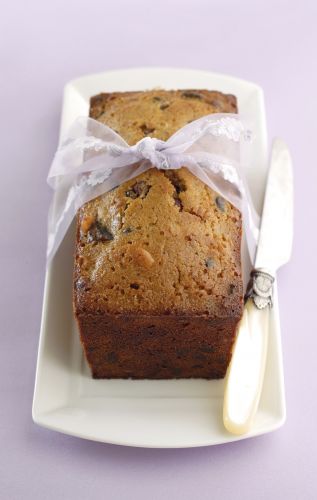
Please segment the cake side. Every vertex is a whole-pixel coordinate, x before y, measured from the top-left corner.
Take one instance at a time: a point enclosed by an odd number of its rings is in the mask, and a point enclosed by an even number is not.
[[[85,350],[87,360],[94,378],[124,378],[143,379],[196,378],[213,379],[224,378],[230,359],[237,318],[224,318],[218,319],[201,316],[189,316],[162,315],[158,316],[126,315],[114,316],[96,313],[93,315],[79,314],[78,319],[81,335],[81,340]]]
[[[83,206],[78,213],[76,254],[74,276],[74,307],[86,355],[95,377],[169,378],[178,377],[192,377],[216,378],[224,376],[229,361],[237,323],[242,314],[242,286],[240,254],[241,234],[241,215],[236,209],[184,168],[167,172],[153,168]],[[131,144],[148,135],[165,140],[186,123],[212,112],[236,112],[236,98],[216,92],[202,90],[156,91],[104,94],[92,98],[90,115],[113,128]],[[202,354],[201,350],[206,346],[210,350]],[[200,356],[202,363],[195,362]]]

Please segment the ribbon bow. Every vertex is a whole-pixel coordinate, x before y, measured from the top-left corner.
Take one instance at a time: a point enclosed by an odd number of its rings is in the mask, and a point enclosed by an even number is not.
[[[194,121],[181,128],[166,141],[149,137],[145,137],[133,146],[129,146],[122,137],[109,127],[91,118],[81,117],[76,120],[62,141],[56,153],[48,175],[48,183],[56,192],[49,216],[47,260],[53,257],[77,211],[83,204],[153,167],[160,169],[177,169],[185,166],[212,189],[220,194],[242,212],[250,256],[253,257],[258,236],[259,219],[251,200],[240,162],[240,143],[250,140],[250,131],[246,129],[238,115],[230,114],[211,114]]]
[[[154,138],[146,137],[141,140],[134,146],[129,150],[134,153],[135,153],[139,160],[148,160],[151,164],[155,166],[159,169],[169,169],[168,157],[164,154],[165,142],[161,140]]]

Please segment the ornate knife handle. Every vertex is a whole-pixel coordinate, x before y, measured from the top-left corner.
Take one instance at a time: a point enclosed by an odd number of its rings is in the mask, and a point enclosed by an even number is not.
[[[275,278],[268,273],[258,269],[252,270],[245,297],[245,301],[252,299],[255,305],[259,309],[263,309],[268,306],[271,307],[273,306],[273,285]]]

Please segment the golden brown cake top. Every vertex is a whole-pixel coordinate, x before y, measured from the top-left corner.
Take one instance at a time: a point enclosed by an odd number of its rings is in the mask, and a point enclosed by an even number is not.
[[[214,192],[185,168],[164,172],[153,168],[111,191],[87,203],[79,212],[75,272],[75,306],[77,313],[137,314],[142,315],[178,314],[188,316],[205,314],[215,318],[241,316],[242,285],[240,260],[241,218],[240,212]],[[147,134],[164,140],[185,124],[204,115],[214,112],[232,112],[236,109],[235,98],[211,91],[170,91],[157,90],[148,92],[102,94],[91,100],[91,116],[111,126],[132,145]]]
[[[237,113],[236,100],[234,96],[206,90],[158,90],[143,92],[132,92],[101,94],[92,98],[90,116],[114,129],[130,144],[134,144],[146,136],[155,137],[162,140],[166,140],[179,129],[188,123],[205,115],[215,113]]]

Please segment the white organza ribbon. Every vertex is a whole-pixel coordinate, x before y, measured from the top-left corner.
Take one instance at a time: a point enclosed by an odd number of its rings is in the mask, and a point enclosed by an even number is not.
[[[49,216],[47,260],[53,257],[61,242],[78,209],[85,203],[149,169],[154,167],[165,170],[176,169],[186,166],[191,172],[212,189],[220,194],[242,212],[250,257],[253,258],[258,237],[259,219],[251,200],[240,162],[240,144],[250,140],[250,133],[236,114],[211,114],[203,117],[188,124],[179,130],[166,141],[146,137],[131,147],[116,132],[107,126],[91,118],[81,117],[76,120],[62,141],[56,153],[48,175],[48,184],[57,192]]]

